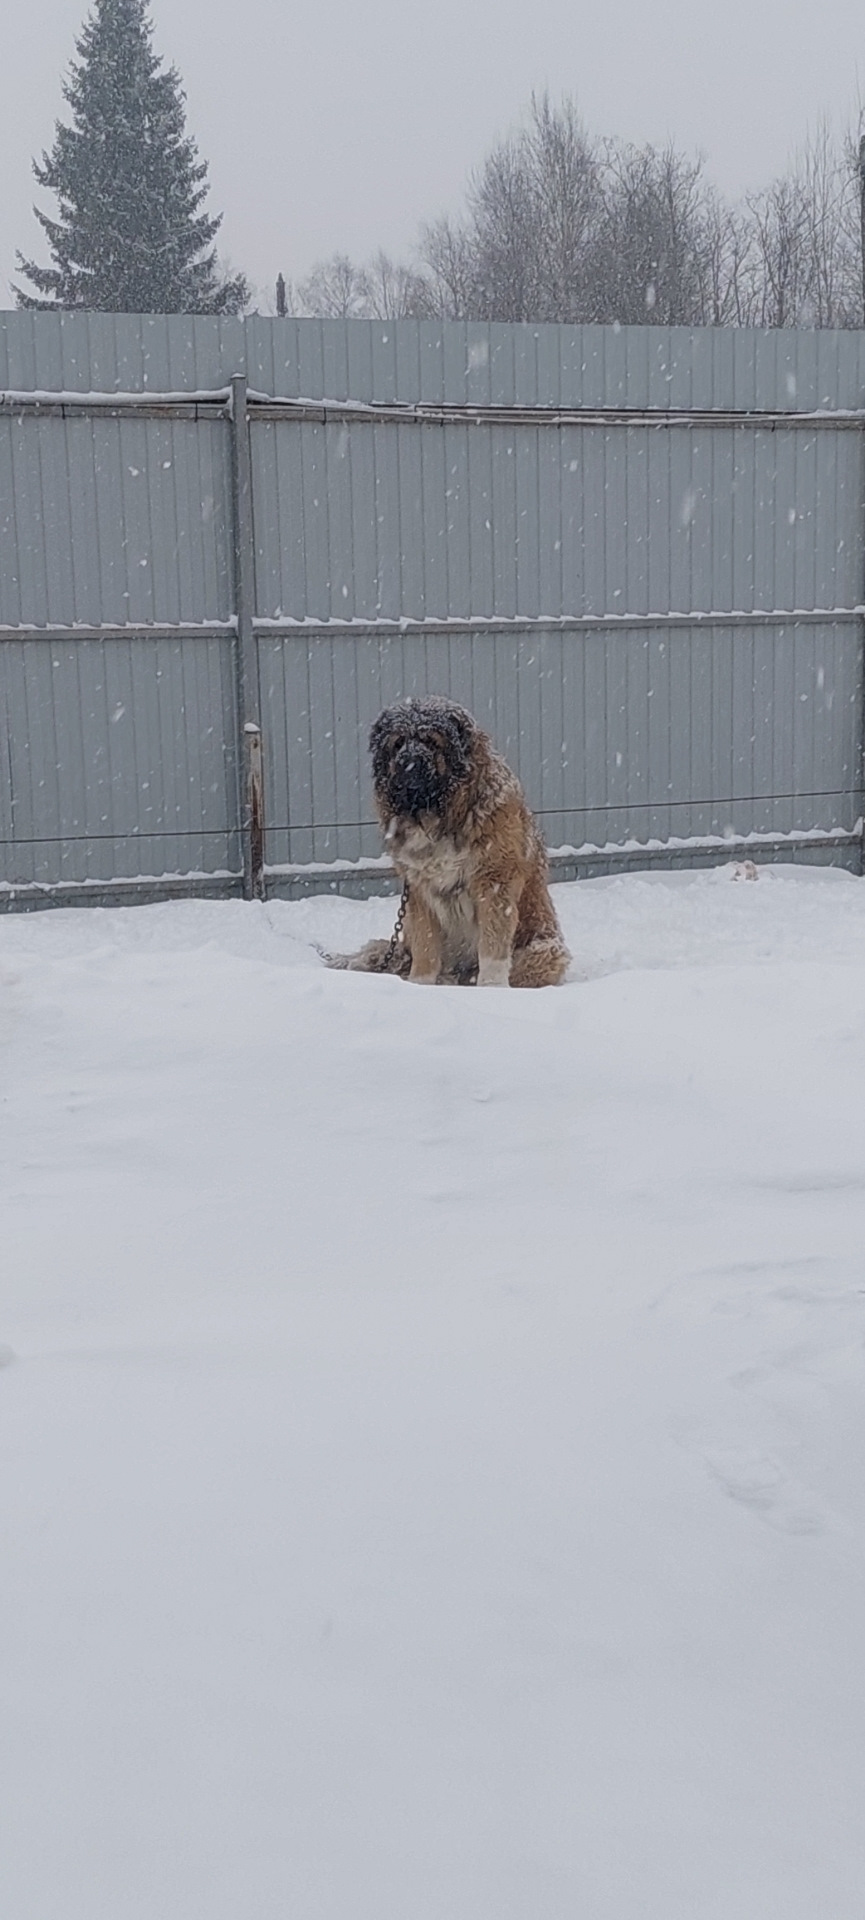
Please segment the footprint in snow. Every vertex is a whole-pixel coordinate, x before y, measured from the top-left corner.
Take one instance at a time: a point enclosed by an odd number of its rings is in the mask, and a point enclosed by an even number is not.
[[[705,1456],[706,1465],[714,1480],[732,1500],[748,1508],[775,1530],[794,1535],[818,1535],[827,1531],[828,1516],[815,1495],[785,1475],[781,1466],[770,1456],[760,1452],[734,1449],[708,1452]]]

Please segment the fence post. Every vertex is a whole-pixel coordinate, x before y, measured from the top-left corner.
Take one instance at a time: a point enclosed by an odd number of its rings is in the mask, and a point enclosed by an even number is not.
[[[243,854],[243,890],[245,899],[264,899],[264,820],[261,716],[257,644],[254,631],[255,565],[247,378],[241,374],[231,378],[231,422],[234,529],[234,591],[237,626],[236,653],[238,737],[237,743],[239,790]]]

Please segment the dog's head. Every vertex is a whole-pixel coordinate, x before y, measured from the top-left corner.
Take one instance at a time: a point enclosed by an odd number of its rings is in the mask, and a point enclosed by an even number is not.
[[[424,814],[441,815],[455,790],[464,782],[470,770],[473,746],[479,737],[476,723],[465,709],[441,696],[434,695],[423,698],[410,698],[384,710],[374,724],[369,738],[376,795],[391,815],[417,819]]]

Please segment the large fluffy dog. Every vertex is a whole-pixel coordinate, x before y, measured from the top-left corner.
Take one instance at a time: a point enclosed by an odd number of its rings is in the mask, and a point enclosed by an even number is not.
[[[406,700],[385,710],[373,726],[370,739],[376,807],[396,873],[407,887],[402,949],[393,950],[384,942],[372,942],[360,954],[334,963],[365,971],[395,970],[422,984],[455,981],[487,986],[542,987],[561,983],[570,959],[549,893],[545,850],[517,779],[468,711],[441,696]]]

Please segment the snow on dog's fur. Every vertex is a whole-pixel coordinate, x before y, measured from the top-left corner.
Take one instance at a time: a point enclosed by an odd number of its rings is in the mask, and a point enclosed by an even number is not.
[[[375,799],[385,844],[399,878],[408,885],[403,947],[394,968],[416,983],[458,982],[488,986],[542,987],[561,983],[570,960],[548,889],[546,852],[517,779],[468,711],[442,696],[404,700],[382,712],[370,735]],[[388,968],[388,942],[371,942],[357,955],[338,958],[334,964],[362,971],[380,971]]]

